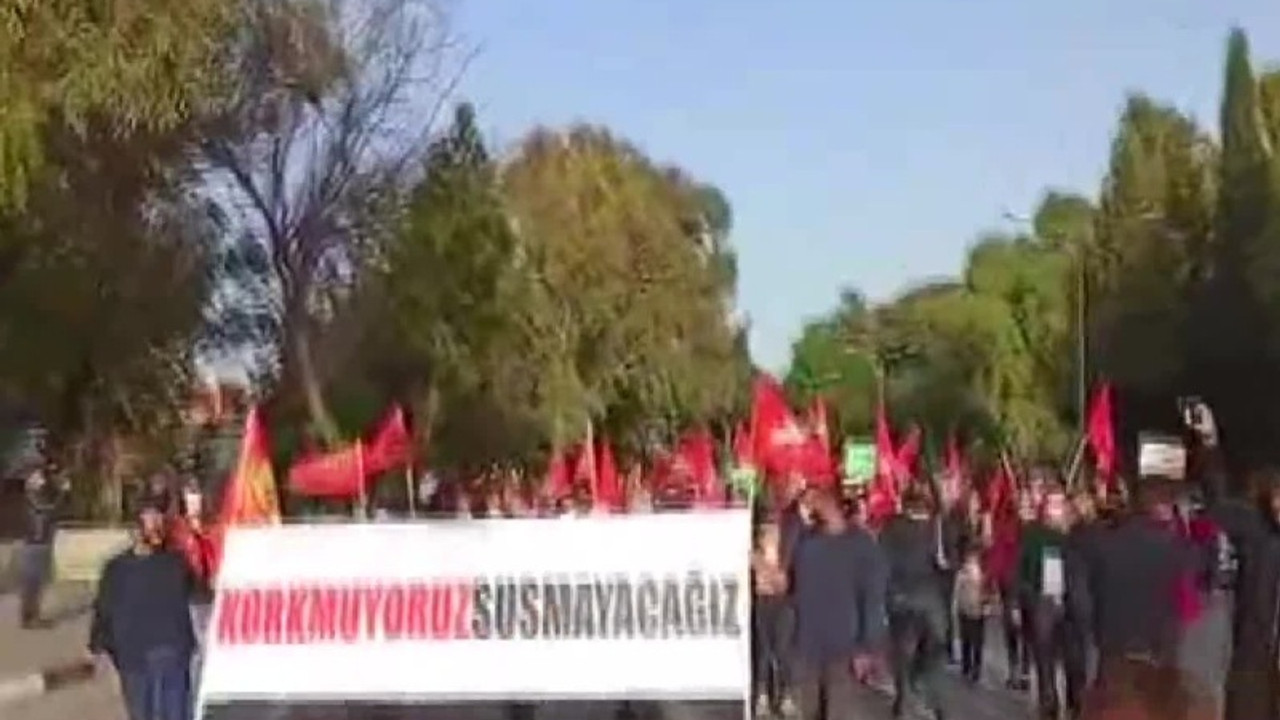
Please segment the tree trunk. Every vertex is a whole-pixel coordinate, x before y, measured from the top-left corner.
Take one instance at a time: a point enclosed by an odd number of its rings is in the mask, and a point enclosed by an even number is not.
[[[311,351],[309,331],[301,327],[297,327],[292,333],[292,349],[293,359],[296,364],[296,378],[305,401],[309,416],[315,429],[328,445],[332,445],[340,440],[338,429],[323,394],[323,384],[318,375]]]

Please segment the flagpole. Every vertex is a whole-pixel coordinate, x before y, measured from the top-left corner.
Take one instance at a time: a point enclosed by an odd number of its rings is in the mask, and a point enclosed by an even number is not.
[[[1066,481],[1068,488],[1075,489],[1077,482],[1077,476],[1080,470],[1087,438],[1086,434],[1082,432],[1079,436],[1075,444],[1066,476]]]
[[[416,498],[414,478],[414,466],[412,460],[406,464],[404,479],[408,505],[409,514],[411,518],[416,518],[417,509],[416,506]]]
[[[354,514],[358,519],[363,520],[367,518],[367,514],[366,510],[367,500],[365,481],[365,469],[363,445],[362,439],[356,439],[356,466],[358,495],[357,506]]]

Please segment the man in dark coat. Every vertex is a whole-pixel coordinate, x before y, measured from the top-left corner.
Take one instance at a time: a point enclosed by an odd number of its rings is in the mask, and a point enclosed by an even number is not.
[[[904,494],[902,512],[887,523],[879,537],[889,566],[887,607],[891,648],[890,652],[895,691],[892,713],[895,717],[903,717],[908,691],[918,687],[933,718],[939,720],[945,716],[941,693],[941,677],[944,661],[947,608],[940,578],[938,522],[931,513],[927,496],[913,487]]]
[[[1280,716],[1280,698],[1276,691],[1280,678],[1277,662],[1280,642],[1280,477],[1272,473],[1259,478],[1255,502],[1227,496],[1225,467],[1221,455],[1216,425],[1210,409],[1202,404],[1188,412],[1188,422],[1197,439],[1196,451],[1193,455],[1193,470],[1201,482],[1209,514],[1230,539],[1238,558],[1233,619],[1234,641],[1227,683],[1225,716],[1227,720],[1274,720]]]
[[[66,499],[69,487],[64,478],[55,483],[50,476],[55,470],[51,467],[34,470],[28,478],[25,484],[23,545],[20,551],[20,621],[23,628],[31,628],[40,625],[41,602],[44,591],[53,576],[54,546],[59,518]]]
[[[1171,511],[1167,493],[1154,481],[1140,482],[1135,487],[1138,508],[1099,534],[1094,553],[1085,558],[1089,566],[1079,575],[1086,586],[1081,594],[1092,606],[1078,611],[1075,616],[1091,620],[1099,657],[1098,674],[1104,677],[1110,666],[1127,658],[1139,657],[1158,666],[1176,665],[1181,625],[1177,589],[1194,566],[1194,548],[1171,528],[1165,516]]]

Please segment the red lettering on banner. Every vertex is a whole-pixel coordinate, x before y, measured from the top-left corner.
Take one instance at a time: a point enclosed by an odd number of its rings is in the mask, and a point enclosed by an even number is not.
[[[241,591],[232,589],[218,592],[219,612],[216,621],[215,636],[220,644],[238,644],[236,629],[236,624],[241,603]]]
[[[359,588],[347,587],[339,588],[336,595],[337,599],[336,611],[338,618],[338,635],[341,640],[348,643],[354,643],[360,639],[361,626],[360,621]]]
[[[403,587],[397,585],[386,589],[382,606],[382,620],[384,637],[388,640],[399,640],[404,636],[405,620],[405,591]]]
[[[261,591],[256,589],[250,589],[245,591],[240,604],[239,620],[236,624],[238,633],[242,643],[249,644],[257,644],[261,642],[263,619]]]
[[[428,611],[430,596],[430,589],[428,585],[421,583],[414,583],[407,588],[406,613],[406,635],[412,639],[423,639],[428,637]]]
[[[262,591],[262,606],[263,616],[262,635],[264,644],[279,644],[283,641],[284,609],[284,590],[280,588],[270,588]]]
[[[420,582],[403,584],[379,583],[324,584],[243,588],[224,588],[219,591],[215,636],[220,645],[299,645],[323,643],[355,643],[372,641],[435,640],[464,639],[470,637],[473,591],[471,583],[445,583]]]

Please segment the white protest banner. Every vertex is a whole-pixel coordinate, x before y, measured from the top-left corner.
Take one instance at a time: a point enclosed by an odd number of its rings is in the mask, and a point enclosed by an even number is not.
[[[749,511],[728,511],[582,518],[572,522],[538,519],[446,520],[407,524],[300,525],[236,530],[227,538],[200,689],[201,705],[240,701],[414,701],[430,703],[565,699],[744,700],[749,680]]]
[[[1187,460],[1186,449],[1181,438],[1176,436],[1153,432],[1141,432],[1139,436],[1139,476],[1181,481],[1185,479]]]

